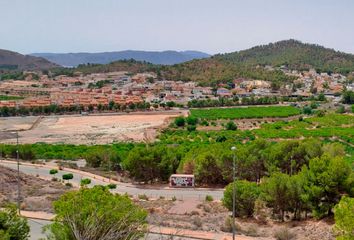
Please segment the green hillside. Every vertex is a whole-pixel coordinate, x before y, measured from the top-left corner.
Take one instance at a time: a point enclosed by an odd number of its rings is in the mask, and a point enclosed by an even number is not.
[[[275,67],[282,66],[286,66],[290,69],[297,70],[306,70],[313,68],[322,72],[336,72],[346,74],[354,71],[354,55],[340,52],[317,45],[311,44],[307,44],[294,40],[287,40],[260,46],[254,47],[250,49],[232,53],[215,55],[209,58],[194,60],[187,62],[170,66],[162,65],[155,65],[150,63],[131,60],[123,60],[104,65],[98,64],[80,65],[71,71],[79,71],[84,73],[118,71],[128,71],[134,73],[146,71],[151,71],[157,73],[160,78],[164,78],[170,80],[195,81],[205,85],[212,85],[222,82],[228,82],[240,77],[252,79],[257,79],[266,80],[274,82],[288,82],[293,80],[294,78],[287,76],[280,70],[268,70],[263,67],[269,65]]]
[[[242,64],[248,66],[267,65],[278,66],[285,65],[289,67],[289,69],[302,70],[307,70],[311,68],[314,68],[320,71],[340,72],[345,74],[354,71],[354,55],[344,53],[313,44],[308,44],[295,40],[287,40],[265,45],[257,46],[247,50],[216,56],[221,60],[236,64]]]

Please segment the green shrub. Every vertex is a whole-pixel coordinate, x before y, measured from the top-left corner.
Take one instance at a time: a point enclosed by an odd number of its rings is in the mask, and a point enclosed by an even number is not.
[[[311,108],[313,109],[317,109],[318,106],[316,102],[312,102],[310,105]]]
[[[316,112],[316,116],[319,117],[324,117],[325,115],[325,111],[323,110],[317,110]]]
[[[117,187],[117,185],[112,183],[110,184],[109,184],[106,186],[110,189],[116,189]]]
[[[303,113],[309,115],[311,115],[313,112],[312,108],[307,106],[306,105],[303,109]]]
[[[210,195],[206,195],[205,200],[205,201],[210,202],[212,202],[214,200],[212,196]]]
[[[228,139],[223,135],[219,136],[216,137],[216,142],[224,142]]]
[[[237,126],[233,121],[229,121],[226,125],[225,128],[226,130],[230,130],[234,131],[237,130]]]
[[[185,125],[185,118],[181,116],[179,117],[177,117],[174,122],[177,127],[184,127]]]
[[[208,121],[204,120],[200,123],[200,125],[205,126],[209,126],[209,125]]]
[[[91,183],[91,179],[87,178],[83,179],[81,179],[80,184],[82,186],[89,185]]]
[[[185,120],[188,125],[196,125],[198,122],[198,118],[192,116],[188,116]]]
[[[58,170],[56,169],[52,169],[48,172],[52,175],[54,175],[58,173]]]
[[[188,131],[191,132],[196,131],[196,126],[194,125],[188,125],[187,128]]]
[[[67,173],[69,174],[63,174],[62,177],[63,180],[70,180],[74,178],[72,177],[74,177],[72,173]]]

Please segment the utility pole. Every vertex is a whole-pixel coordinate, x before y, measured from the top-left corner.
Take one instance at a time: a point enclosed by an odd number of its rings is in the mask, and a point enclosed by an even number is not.
[[[21,200],[20,202],[20,171],[19,166],[20,168],[19,157],[19,142],[18,137],[19,139],[18,132],[19,131],[16,131],[17,147],[16,151],[17,161],[17,174],[18,172],[17,179],[17,183],[18,193],[17,202],[18,212],[20,216],[20,210],[21,212],[20,207],[21,207],[20,204]]]
[[[232,208],[233,206],[232,217],[232,226],[233,238],[231,239],[235,240],[236,229],[235,222],[235,198],[236,196],[235,181],[236,163],[235,160],[236,156],[235,153],[236,147],[234,146],[230,148],[233,152],[233,177],[232,190],[233,194],[232,199],[233,203]]]

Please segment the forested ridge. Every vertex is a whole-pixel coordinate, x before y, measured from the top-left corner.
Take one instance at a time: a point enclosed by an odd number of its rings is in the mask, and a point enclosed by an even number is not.
[[[241,63],[247,66],[268,65],[275,66],[280,66],[284,65],[293,70],[309,70],[310,68],[314,68],[320,72],[339,72],[345,74],[354,71],[354,55],[337,51],[314,44],[309,44],[294,40],[286,40],[270,44],[257,46],[247,50],[215,56],[221,60],[233,63]]]
[[[202,59],[198,59],[183,63],[170,66],[158,65],[132,60],[126,60],[118,61],[103,65],[99,64],[94,64],[80,65],[74,70],[85,73],[117,71],[126,71],[134,73],[148,71],[157,73],[158,77],[170,80],[196,81],[203,85],[211,85],[222,82],[228,82],[240,77],[252,79],[259,79],[279,82],[290,81],[294,79],[286,75],[281,71],[276,69],[272,70],[263,68],[269,66],[277,67],[284,66],[292,70],[308,70],[313,68],[320,72],[338,73],[347,74],[354,71],[354,55],[340,52],[314,44],[309,44],[294,40],[286,40],[270,44],[257,46],[249,49],[231,53],[215,55],[209,58]]]

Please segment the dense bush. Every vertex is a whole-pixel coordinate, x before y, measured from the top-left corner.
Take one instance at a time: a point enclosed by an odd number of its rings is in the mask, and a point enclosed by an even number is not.
[[[67,174],[63,174],[62,177],[63,180],[69,180],[73,179],[74,175],[73,177],[73,174],[69,173]]]
[[[342,96],[342,102],[346,104],[354,104],[354,92],[352,91],[345,91]]]
[[[155,181],[159,180],[166,181],[171,174],[175,172],[181,159],[181,155],[175,150],[173,146],[169,147],[163,146],[149,146],[143,147],[135,148],[129,152],[129,154],[123,161],[123,165],[124,169],[128,171],[133,178],[138,181]]]
[[[0,209],[0,239],[5,240],[26,240],[30,237],[29,236],[30,229],[26,219],[19,216],[18,216],[16,207],[12,205],[11,205],[4,209]]]
[[[188,116],[185,120],[188,125],[196,125],[198,122],[198,118],[192,116]]]
[[[229,121],[229,123],[228,121],[225,127],[226,130],[230,130],[234,131],[237,130],[237,126],[233,121]]]
[[[83,178],[85,179],[81,179],[80,184],[81,186],[85,186],[91,184],[91,179],[87,178]]]
[[[111,184],[113,183],[107,185],[108,189],[116,189],[117,187],[117,185],[115,184]]]
[[[181,127],[185,126],[185,118],[183,117],[177,117],[174,122],[177,127]]]
[[[48,172],[52,175],[54,175],[58,173],[58,170],[56,169],[52,169]]]
[[[196,126],[194,125],[189,125],[188,124],[187,129],[189,132],[196,131]]]
[[[73,236],[81,236],[85,239],[102,239],[102,234],[106,234],[111,239],[126,239],[135,240],[140,239],[143,235],[145,228],[147,213],[142,209],[131,201],[127,196],[110,193],[107,188],[100,186],[96,186],[92,188],[82,188],[78,191],[70,191],[61,196],[58,200],[53,203],[56,216],[52,224],[45,227],[49,239],[77,239]]]
[[[334,211],[335,225],[334,229],[337,235],[338,235],[337,239],[340,240],[354,239],[354,198],[346,197],[348,196],[343,196],[339,203],[336,205]]]

